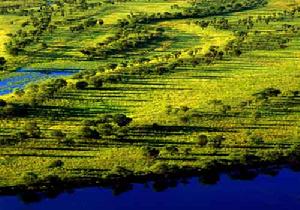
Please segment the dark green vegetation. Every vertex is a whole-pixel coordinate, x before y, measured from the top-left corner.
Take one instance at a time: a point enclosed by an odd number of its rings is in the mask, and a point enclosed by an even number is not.
[[[233,166],[261,166],[290,163],[297,165],[300,154],[299,135],[299,120],[300,12],[299,1],[263,0],[167,1],[159,0],[146,2],[141,0],[125,1],[71,0],[32,1],[10,0],[0,2],[1,29],[0,56],[1,79],[17,74],[14,69],[21,66],[33,67],[39,70],[54,68],[77,68],[82,70],[71,77],[49,80],[30,85],[24,90],[16,90],[13,94],[2,96],[0,103],[0,186],[13,186],[21,184],[35,184],[41,181],[48,183],[60,183],[62,179],[111,179],[117,177],[137,176],[180,172],[190,170],[221,168],[229,168]],[[9,16],[11,22],[4,22]]]

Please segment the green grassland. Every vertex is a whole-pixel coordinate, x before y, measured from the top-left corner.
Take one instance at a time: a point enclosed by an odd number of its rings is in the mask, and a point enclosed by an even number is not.
[[[64,78],[66,83],[51,91],[52,85],[58,80],[47,80],[12,94],[0,96],[7,104],[0,106],[0,187],[34,183],[54,175],[62,179],[103,179],[119,176],[167,173],[186,168],[206,169],[217,163],[223,166],[257,164],[299,162],[300,127],[300,72],[300,1],[268,0],[266,4],[259,4],[254,7],[223,12],[209,12],[202,17],[183,15],[172,19],[167,15],[146,22],[134,23],[134,15],[177,13],[194,7],[191,2],[175,0],[140,0],[107,2],[95,0],[87,0],[89,9],[80,6],[78,2],[59,0],[41,10],[38,3],[20,6],[30,8],[34,16],[51,11],[52,17],[47,29],[40,32],[39,36],[16,53],[10,52],[6,44],[15,38],[7,34],[15,34],[20,29],[29,31],[35,28],[31,23],[24,25],[30,18],[16,10],[0,13],[0,57],[4,56],[8,62],[0,76],[0,80],[20,73],[14,72],[17,67],[27,67],[37,69],[82,69],[78,74]],[[142,44],[120,50],[116,48],[118,40],[106,41],[119,33],[122,40],[137,40]],[[198,1],[201,8],[208,8],[212,11],[217,7],[229,4],[230,0],[207,1]],[[70,28],[83,24],[91,18],[103,20],[103,24],[86,27],[81,31],[70,32]],[[133,121],[120,125],[116,119],[119,113],[126,115],[125,122],[129,117]],[[9,3],[16,6],[21,0],[0,2],[0,8]],[[131,19],[131,25],[120,26],[120,19]],[[101,86],[95,86],[95,79],[101,79]],[[87,86],[79,87],[79,82],[87,82]]]

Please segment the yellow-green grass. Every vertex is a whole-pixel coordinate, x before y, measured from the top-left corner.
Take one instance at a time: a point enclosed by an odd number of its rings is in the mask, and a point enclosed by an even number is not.
[[[66,89],[57,94],[55,98],[44,101],[42,106],[54,106],[68,108],[81,108],[88,111],[98,111],[92,117],[72,115],[64,119],[50,119],[51,111],[48,116],[33,116],[33,118],[20,118],[9,120],[1,119],[0,132],[11,133],[22,128],[25,122],[36,121],[45,133],[45,138],[32,140],[12,146],[2,147],[0,153],[0,186],[13,185],[24,183],[23,175],[27,172],[34,172],[41,177],[45,177],[50,174],[57,174],[62,177],[89,176],[85,169],[99,169],[104,171],[91,175],[96,176],[107,173],[116,166],[121,166],[136,172],[140,171],[147,172],[157,162],[182,166],[186,165],[200,167],[208,160],[220,158],[210,154],[229,154],[243,152],[243,150],[226,147],[216,150],[207,147],[203,148],[194,146],[198,135],[205,134],[212,136],[222,133],[227,139],[226,145],[243,143],[248,136],[247,132],[252,132],[261,136],[268,143],[284,142],[288,143],[299,140],[299,111],[288,115],[266,117],[258,120],[250,118],[228,118],[213,120],[203,120],[196,125],[201,129],[190,132],[180,131],[163,135],[159,133],[149,133],[145,135],[129,136],[138,142],[134,144],[129,142],[115,141],[108,138],[97,140],[76,139],[77,146],[71,147],[59,144],[57,139],[50,138],[49,132],[54,129],[60,129],[69,134],[76,134],[84,119],[96,117],[104,112],[111,113],[124,113],[133,118],[132,127],[142,127],[156,123],[167,126],[188,126],[179,121],[177,115],[167,115],[166,110],[167,106],[177,107],[184,106],[209,112],[213,109],[209,102],[215,99],[221,100],[226,104],[236,107],[243,101],[253,99],[252,94],[269,87],[280,88],[284,93],[293,90],[299,90],[300,46],[300,38],[298,37],[289,42],[289,48],[271,51],[258,51],[246,52],[239,57],[230,57],[211,65],[205,65],[194,67],[189,65],[178,68],[174,72],[162,75],[139,77],[123,84],[104,84],[103,90],[82,90]],[[118,62],[113,59],[96,62],[85,61],[77,62],[78,57],[83,57],[77,52],[58,50],[58,46],[66,44],[76,49],[84,45],[93,45],[93,39],[98,41],[114,30],[105,25],[100,31],[93,29],[83,33],[83,39],[78,35],[69,35],[67,27],[60,28],[53,36],[47,35],[50,48],[44,51],[59,54],[57,59],[36,60],[29,66],[38,67],[73,67],[89,69],[95,69],[109,62]],[[210,46],[219,46],[223,48],[233,37],[233,32],[216,30],[210,27],[203,30],[193,24],[189,25],[187,20],[157,23],[168,29],[168,36],[180,35],[178,39],[186,40],[186,36],[193,38],[185,46],[184,41],[178,45],[172,41],[167,41],[155,46],[162,55],[175,49],[183,50],[190,50],[194,48],[202,48],[202,54],[206,52]],[[156,146],[175,145],[180,149],[180,153],[173,156],[161,148],[160,160],[150,160],[143,156],[141,146],[149,145]],[[130,8],[136,3],[137,10],[143,8],[144,3],[131,2],[117,5],[119,10],[126,5]],[[48,167],[53,161],[58,159],[64,161],[64,167],[53,169]],[[259,30],[273,30],[283,23],[273,23],[268,26],[259,25]],[[260,125],[276,125],[266,129],[262,127],[258,129],[247,128],[247,124],[251,125],[255,124]],[[122,11],[116,11],[117,17],[111,16],[106,16],[109,24],[119,18]],[[224,128],[224,132],[214,132],[205,128]],[[279,7],[277,3],[284,1],[272,1],[268,6]],[[184,155],[184,149],[192,148],[192,154]],[[63,55],[71,55],[75,59],[66,59]],[[9,101],[18,101],[18,98],[5,98]],[[246,16],[252,12],[240,14]],[[232,129],[237,132],[225,132]],[[149,10],[154,7],[149,3]],[[90,31],[94,33],[88,38]],[[231,159],[226,155],[223,159]],[[282,123],[291,121],[286,125]],[[242,124],[241,128],[235,127]],[[292,20],[297,23],[298,19]]]

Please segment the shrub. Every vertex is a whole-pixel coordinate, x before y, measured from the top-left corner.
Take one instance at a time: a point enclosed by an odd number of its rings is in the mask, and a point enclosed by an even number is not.
[[[53,162],[49,165],[49,168],[58,168],[63,166],[64,164],[65,163],[61,160],[57,160]]]
[[[207,145],[208,143],[208,137],[205,135],[199,135],[198,137],[197,144],[198,146],[203,147]]]
[[[95,130],[87,126],[86,126],[82,128],[81,128],[80,132],[80,136],[84,138],[88,138],[95,139],[101,138],[100,137],[99,133]]]
[[[123,114],[116,114],[117,115],[113,116],[113,119],[116,124],[121,127],[126,126],[130,123],[132,122],[132,118],[130,118]]]
[[[23,179],[26,184],[33,184],[37,182],[38,182],[38,175],[33,172],[27,172],[27,173],[23,175]]]
[[[28,139],[28,136],[26,132],[22,131],[19,131],[15,133],[15,139],[18,141],[24,141],[27,137]]]
[[[69,138],[63,138],[65,139],[61,139],[60,142],[62,144],[66,146],[72,146],[76,143],[75,142],[73,139]]]
[[[7,61],[6,60],[4,57],[0,57],[0,70],[3,70],[4,69],[4,65],[5,65]]]
[[[34,138],[39,138],[41,136],[41,132],[39,127],[36,122],[28,122],[25,126],[25,130],[28,136]]]
[[[160,152],[158,149],[151,147],[147,147],[143,148],[144,157],[145,156],[148,158],[157,158],[159,156]]]
[[[249,138],[251,143],[256,144],[254,145],[264,144],[264,142],[263,137],[262,137],[258,135],[251,135]]]
[[[133,171],[132,171],[120,166],[115,166],[111,171],[112,174],[120,177],[127,177],[133,175]]]
[[[91,79],[91,83],[94,87],[98,89],[102,87],[103,86],[103,82],[102,78],[98,77],[92,77]]]
[[[60,139],[60,140],[66,137],[66,134],[64,133],[60,130],[53,130],[51,133],[51,135],[53,138]]]
[[[87,88],[88,87],[88,83],[84,81],[78,81],[78,83],[77,81],[75,85],[76,89],[77,89],[81,90]]]
[[[224,143],[222,142],[226,140],[224,136],[220,135],[216,135],[218,136],[213,137],[210,142],[210,145],[215,148],[217,148],[221,147],[221,144]]]
[[[0,100],[0,107],[4,107],[8,104],[7,103],[5,100],[1,99]]]
[[[175,146],[168,146],[165,148],[167,152],[171,153],[173,155],[179,152],[179,149]]]
[[[281,94],[281,90],[280,89],[272,88],[267,88],[257,93],[253,94],[253,96],[254,96],[258,99],[266,99],[270,97],[276,97]]]

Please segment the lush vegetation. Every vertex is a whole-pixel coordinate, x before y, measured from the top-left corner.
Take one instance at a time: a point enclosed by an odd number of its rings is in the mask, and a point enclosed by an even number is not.
[[[266,167],[273,164],[290,164],[295,167],[300,163],[299,121],[300,101],[299,62],[300,50],[300,1],[266,0],[197,0],[191,1],[165,0],[117,0],[111,1],[89,0],[64,0],[38,1],[6,0],[0,2],[0,81],[17,76],[21,77],[25,73],[16,71],[18,67],[32,68],[37,72],[47,74],[54,69],[79,70],[72,76],[49,79],[30,84],[24,89],[16,89],[13,93],[0,96],[0,187],[25,185],[60,184],[62,180],[109,180],[118,178],[186,173],[192,171],[249,167]]]

